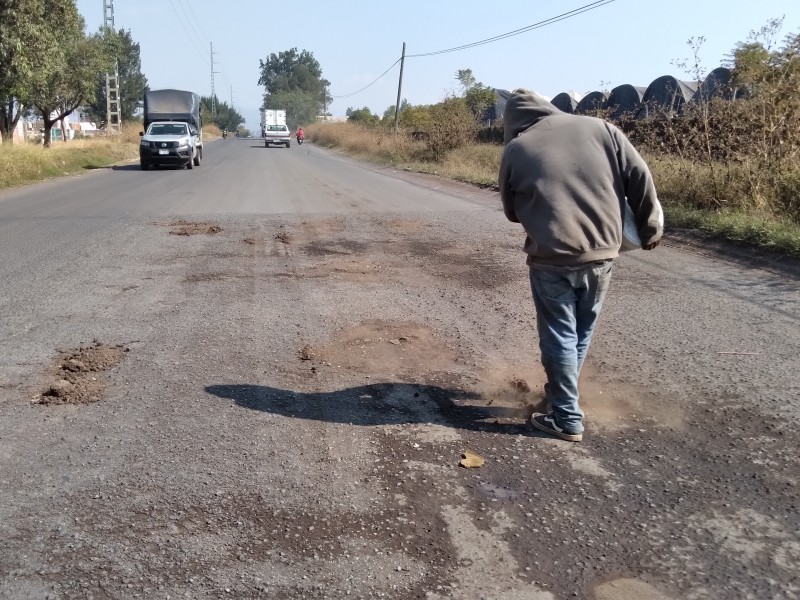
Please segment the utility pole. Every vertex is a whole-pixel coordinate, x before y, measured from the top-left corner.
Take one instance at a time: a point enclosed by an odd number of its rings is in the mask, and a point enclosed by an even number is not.
[[[403,77],[404,63],[406,47],[406,43],[403,41],[401,60],[401,64],[399,78],[397,98],[395,114],[394,130],[397,134],[401,98],[402,82]]]
[[[212,122],[216,117],[216,101],[215,86],[214,75],[219,73],[214,70],[215,65],[215,61],[214,57],[216,53],[213,50],[213,42],[210,42],[211,83],[211,100]]]
[[[232,111],[234,107],[234,97],[233,88],[231,84],[230,89],[230,96],[231,104],[230,104]]]
[[[106,105],[107,111],[106,120],[107,128],[119,132],[121,127],[121,118],[119,84],[118,63],[115,63],[115,69],[113,73],[106,73]],[[114,16],[113,0],[103,0],[104,14],[104,30],[113,32],[115,27]]]

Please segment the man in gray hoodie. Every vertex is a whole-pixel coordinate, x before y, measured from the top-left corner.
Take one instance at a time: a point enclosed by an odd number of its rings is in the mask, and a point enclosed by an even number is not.
[[[578,379],[611,277],[613,259],[617,257],[623,240],[623,214],[626,201],[633,213],[642,249],[651,250],[657,246],[663,232],[663,214],[648,167],[622,132],[614,126],[598,118],[565,114],[535,92],[520,89],[513,92],[507,103],[504,116],[505,144],[499,175],[499,187],[505,214],[510,221],[522,224],[527,236],[524,244],[536,313],[542,363],[547,377],[545,390],[549,413],[533,413],[530,421],[535,428],[568,441],[582,441],[584,412],[579,407]]]

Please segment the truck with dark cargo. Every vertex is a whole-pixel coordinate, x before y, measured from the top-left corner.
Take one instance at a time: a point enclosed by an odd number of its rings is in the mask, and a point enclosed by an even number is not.
[[[144,131],[140,133],[140,165],[143,171],[153,166],[167,165],[184,166],[188,169],[199,166],[203,155],[203,147],[200,96],[194,92],[172,89],[150,90],[145,93],[143,107]]]

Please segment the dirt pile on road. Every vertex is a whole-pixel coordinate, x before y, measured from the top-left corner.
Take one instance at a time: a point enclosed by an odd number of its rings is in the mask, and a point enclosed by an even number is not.
[[[85,404],[100,401],[105,385],[101,374],[119,364],[128,350],[124,345],[109,346],[96,341],[90,346],[63,352],[53,368],[55,381],[42,391],[38,399],[38,403],[47,405],[60,404]]]
[[[178,220],[168,224],[168,226],[173,228],[169,233],[173,235],[186,236],[204,234],[210,235],[218,233],[222,231],[222,227],[212,223],[206,222],[195,222],[182,220]]]

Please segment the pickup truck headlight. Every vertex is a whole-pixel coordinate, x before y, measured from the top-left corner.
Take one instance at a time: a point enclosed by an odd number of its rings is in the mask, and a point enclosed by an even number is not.
[[[189,140],[185,139],[183,139],[178,141],[178,147],[181,148],[185,148],[189,146]]]
[[[143,147],[148,147],[150,146],[150,142],[145,140],[141,140],[140,145]]]

